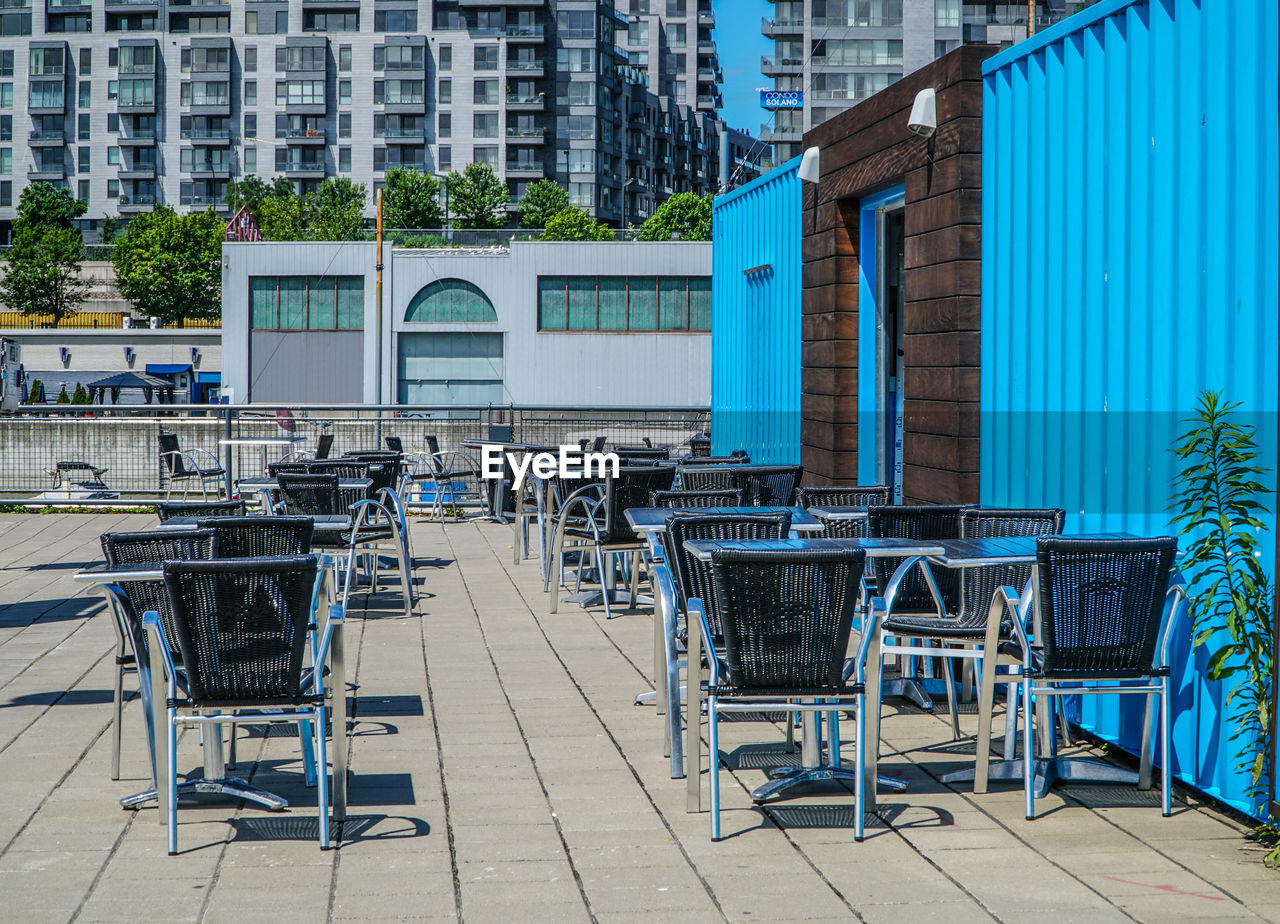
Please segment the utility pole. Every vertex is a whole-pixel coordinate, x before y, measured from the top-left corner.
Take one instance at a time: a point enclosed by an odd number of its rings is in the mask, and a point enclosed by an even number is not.
[[[1036,0],[1027,0],[1028,14],[1028,24],[1027,33],[1028,37],[1034,35],[1036,30],[1036,9],[1037,5]]]
[[[375,264],[376,276],[375,299],[375,362],[376,404],[382,404],[382,359],[383,319],[383,190],[379,189],[376,196],[376,249]]]

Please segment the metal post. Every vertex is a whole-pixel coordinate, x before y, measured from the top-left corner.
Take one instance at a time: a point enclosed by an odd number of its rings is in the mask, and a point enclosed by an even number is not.
[[[231,469],[231,463],[233,448],[230,443],[223,443],[223,453],[224,485],[227,499],[231,499],[233,487]],[[233,436],[232,416],[235,410],[228,404],[224,410],[224,438],[229,441]]]
[[[374,404],[382,404],[382,353],[383,323],[383,192],[380,188],[377,192],[376,203],[376,255],[375,262],[376,278],[375,315],[375,366],[374,364],[376,394]],[[378,445],[381,446],[381,436],[378,432]],[[380,432],[380,421],[377,427]]]
[[[1036,33],[1036,0],[1027,0],[1028,12],[1028,25],[1027,34],[1029,38]]]

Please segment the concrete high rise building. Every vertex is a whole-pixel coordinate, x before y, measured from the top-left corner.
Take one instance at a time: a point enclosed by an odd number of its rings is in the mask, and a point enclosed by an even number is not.
[[[227,182],[250,175],[289,178],[301,192],[317,187],[326,177],[345,176],[374,189],[390,168],[402,165],[441,175],[474,161],[490,164],[509,186],[514,205],[530,182],[549,176],[567,186],[573,203],[612,223],[639,222],[674,191],[710,192],[720,183],[719,93],[709,0],[663,1],[657,18],[670,23],[661,59],[635,67],[629,55],[632,0],[563,0],[13,0],[5,0],[0,16],[0,226],[12,220],[22,186],[37,180],[59,183],[90,204],[85,218],[133,214],[161,202],[180,208],[223,208]],[[686,44],[683,56],[670,47],[679,32]]]
[[[762,33],[775,42],[774,55],[762,59],[762,71],[778,90],[804,91],[804,109],[778,109],[772,121],[763,125],[761,139],[772,144],[777,162],[799,154],[802,133],[966,42],[1008,45],[1027,37],[1028,0],[779,0],[774,0],[774,18],[762,21]],[[1041,29],[1090,4],[1095,0],[1037,0],[1037,29]]]

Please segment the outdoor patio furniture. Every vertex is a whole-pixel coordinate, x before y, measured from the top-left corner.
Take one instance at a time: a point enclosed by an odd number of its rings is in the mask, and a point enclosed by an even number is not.
[[[370,494],[375,494],[384,488],[400,490],[404,466],[402,454],[383,450],[360,450],[346,453],[343,458],[370,464],[369,476],[374,483]],[[381,470],[375,470],[376,465]]]
[[[380,553],[394,554],[400,578],[406,616],[412,615],[413,602],[412,563],[407,542],[407,525],[403,517],[403,509],[386,503],[391,497],[399,497],[385,488],[379,496],[383,500],[361,500],[350,508],[354,518],[351,530],[346,534],[349,545],[349,552],[347,561],[348,573],[344,583],[343,604],[345,608],[354,580],[353,570],[358,559],[366,555],[370,563],[370,591],[377,589],[379,572],[378,561]]]
[[[649,507],[734,507],[743,506],[742,492],[735,489],[701,491],[685,490],[660,491],[650,492]]]
[[[298,723],[301,739],[314,733],[313,772],[316,780],[320,847],[329,848],[329,819],[324,670],[334,633],[341,628],[343,608],[333,605],[314,649],[314,669],[303,671],[310,643],[313,594],[319,563],[315,555],[259,559],[227,559],[165,563],[165,583],[170,596],[176,647],[181,651],[187,684],[184,690],[175,682],[176,670],[165,644],[161,646],[167,683],[165,782],[167,786],[168,854],[177,854],[177,735],[179,727],[243,723]],[[146,627],[166,641],[165,629],[154,611],[143,617]]]
[[[66,485],[85,490],[109,490],[109,486],[101,478],[110,468],[100,468],[88,462],[80,461],[63,460],[55,463],[54,469],[48,473],[52,479],[51,489],[56,490]]]
[[[388,450],[397,453],[404,453],[404,448],[402,438],[397,436],[385,436],[384,442]]]
[[[814,779],[847,779],[855,785],[854,840],[863,840],[864,792],[863,765],[865,710],[862,676],[846,682],[843,669],[866,553],[860,549],[797,552],[717,550],[711,554],[711,569],[723,633],[724,661],[708,657],[710,672],[707,694],[712,840],[720,840],[719,717],[724,712],[799,711],[812,714],[804,739],[805,748],[818,759],[818,713],[827,713],[830,764],[800,772]],[[854,768],[841,766],[838,710],[857,709]],[[690,619],[702,629],[707,645],[715,639],[700,598],[689,600]],[[756,791],[762,799],[792,782],[782,778]]]
[[[798,487],[796,493],[796,503],[805,508],[833,506],[865,507],[890,504],[891,490],[887,485],[871,486],[836,486]],[[824,519],[825,526],[822,535],[831,538],[862,538],[868,535],[867,522],[864,518],[850,519]]]
[[[154,580],[137,580],[104,585],[111,610],[116,638],[112,741],[111,780],[119,780],[122,737],[123,682],[125,673],[137,672],[147,727],[154,788],[155,782],[154,738],[151,727],[149,668],[147,642],[142,629],[142,615],[149,610],[156,610],[165,623],[171,625],[168,595],[162,582]],[[215,531],[207,529],[186,529],[182,530],[105,533],[100,540],[107,566],[155,564],[172,559],[207,559],[213,556],[216,546]]]
[[[660,448],[625,446],[615,446],[614,451],[620,460],[625,462],[629,461],[644,464],[650,464],[660,461],[666,461],[670,459],[670,449]]]
[[[566,499],[560,511],[548,580],[556,579],[550,612],[557,612],[559,597],[558,591],[566,536],[582,541],[583,552],[594,552],[601,590],[572,600],[586,607],[603,601],[607,618],[613,618],[612,604],[623,599],[610,585],[611,567],[618,556],[626,556],[629,561],[629,607],[636,604],[640,565],[640,554],[644,547],[644,540],[633,531],[624,515],[628,508],[646,506],[651,491],[670,489],[676,470],[669,466],[622,466],[616,476],[607,474],[602,483],[580,487]],[[576,523],[571,519],[576,509],[581,511],[581,519]]]
[[[755,506],[789,506],[795,503],[796,489],[803,474],[803,466],[761,466],[733,469],[731,486],[743,491],[745,503]]]
[[[159,520],[162,524],[175,517],[225,517],[244,516],[246,512],[246,502],[242,499],[227,501],[201,502],[162,502],[157,505]]]
[[[186,451],[182,450],[177,434],[161,433],[157,436],[161,465],[161,483],[166,489],[166,501],[170,498],[174,485],[180,482],[183,486],[183,498],[187,496],[187,488],[193,479],[199,482],[203,500],[209,500],[209,486],[213,485],[215,498],[222,497],[222,482],[226,472],[215,455],[207,450],[198,448]],[[200,461],[207,456],[207,462]]]
[[[735,482],[732,467],[717,465],[706,465],[706,460],[699,460],[695,463],[682,464],[677,467],[679,485],[681,490],[696,491],[721,490],[741,490]]]
[[[309,469],[312,460],[289,460],[269,463],[266,468],[268,477],[274,478],[283,473],[296,474],[305,474]]]
[[[250,558],[310,554],[315,521],[311,517],[289,516],[241,516],[237,517],[212,517],[200,520],[197,526],[214,530],[217,535],[218,558]]]
[[[427,484],[431,486],[431,498],[429,515],[444,518],[446,510],[453,511],[455,519],[461,519],[466,505],[479,506],[483,517],[489,517],[491,513],[489,506],[490,493],[480,477],[480,464],[474,457],[463,451],[416,453],[409,457],[416,470],[410,473],[407,480],[420,485],[417,504],[422,506]]]
[[[689,439],[690,456],[694,458],[704,458],[710,456],[711,448],[711,441],[708,436],[701,434],[696,434]]]
[[[1051,698],[1076,695],[1135,694],[1147,696],[1140,769],[1136,779],[1140,788],[1150,787],[1154,746],[1154,710],[1158,705],[1161,752],[1162,815],[1171,814],[1170,695],[1168,652],[1180,586],[1170,587],[1177,546],[1175,538],[1108,540],[1052,537],[1037,540],[1036,565],[1036,622],[1033,643],[1020,631],[1001,648],[1021,659],[1022,703],[1035,703],[1041,718],[1042,759],[1033,760],[1034,747],[1030,715],[1024,723],[1022,738],[1026,819],[1033,819],[1036,777],[1045,780],[1044,789],[1055,779],[1069,780],[1080,777],[1120,779],[1110,765],[1079,766],[1092,762],[1053,760]],[[1007,611],[1017,625],[1015,592],[1006,587],[1003,592]],[[992,683],[983,686],[983,708],[989,705]],[[980,734],[978,755],[985,754]],[[984,742],[989,749],[989,722]],[[979,763],[979,776],[987,770]]]

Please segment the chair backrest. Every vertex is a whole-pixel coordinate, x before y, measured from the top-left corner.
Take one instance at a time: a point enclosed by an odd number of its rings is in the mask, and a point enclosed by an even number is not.
[[[387,487],[393,488],[398,485],[403,466],[403,458],[400,453],[380,450],[372,451],[357,451],[348,453],[345,457],[361,462],[371,463],[368,476],[375,481],[370,493],[376,493],[380,488]],[[381,466],[383,470],[375,473],[373,465]]]
[[[1049,537],[1037,540],[1037,601],[1040,637],[1044,655],[1043,676],[1077,679],[1149,676],[1154,672],[1168,589],[1177,548],[1175,539],[1168,537],[1153,539],[1096,540]]]
[[[794,504],[796,488],[803,474],[802,466],[759,466],[733,471],[734,486],[743,491],[745,502],[750,505],[759,506],[789,506]]]
[[[309,555],[274,558],[173,562],[165,563],[165,583],[172,601],[175,632],[187,677],[189,701],[195,706],[301,704],[308,696],[301,683],[304,654],[308,646],[308,629],[318,558]]]
[[[1065,510],[1058,509],[973,508],[963,509],[960,515],[961,538],[992,538],[1018,536],[1048,536],[1060,534],[1065,523]],[[1000,587],[1010,586],[1021,593],[1031,575],[1032,565],[1012,564],[960,569],[959,617],[962,621],[973,626],[985,625],[993,597]]]
[[[372,463],[348,457],[347,458],[332,460],[314,461],[307,464],[306,470],[308,474],[324,474],[333,475],[341,479],[356,479],[370,477],[369,469]]]
[[[404,448],[402,438],[397,436],[386,436],[383,441],[389,450],[396,453],[404,453]]]
[[[886,485],[864,486],[829,486],[801,486],[796,489],[796,503],[806,509],[816,506],[860,506],[885,505],[890,502],[891,489]]]
[[[438,454],[440,451],[440,446],[437,436],[433,434],[427,434],[425,437],[425,442],[429,452],[434,455]]]
[[[591,451],[597,453],[601,452],[605,449],[606,441],[606,437],[602,435],[595,438],[591,445]]]
[[[305,474],[312,463],[309,461],[288,461],[286,462],[270,462],[267,466],[267,471],[268,477],[275,478],[284,473],[295,474]]]
[[[656,491],[650,493],[649,506],[674,508],[683,507],[736,507],[743,506],[742,493],[734,488],[723,490],[697,491],[682,490]]]
[[[280,516],[246,516],[234,518],[213,518],[199,520],[199,527],[216,530],[218,558],[233,558],[271,557],[307,554],[311,553],[314,522],[310,517]]]
[[[914,506],[887,505],[868,507],[867,534],[873,538],[899,538],[928,540],[959,539],[961,506]],[[918,569],[913,569],[900,584],[893,608],[898,612],[934,612],[936,608],[933,596]],[[935,568],[933,574],[947,612],[954,613],[958,605],[958,577],[953,569]],[[893,573],[906,557],[891,556],[871,558],[871,569],[879,589],[883,591]]]
[[[710,456],[711,448],[711,441],[709,437],[701,434],[696,434],[689,439],[690,456],[694,458],[701,458]]]
[[[659,448],[628,446],[616,446],[614,450],[620,459],[647,462],[670,459],[670,450],[666,448]]]
[[[184,457],[180,454],[180,444],[176,434],[162,432],[157,435],[159,450],[164,464],[170,475],[183,475],[189,472],[185,465]]]
[[[324,460],[328,458],[331,451],[334,440],[334,434],[328,433],[319,435],[313,459],[318,460]]]
[[[865,560],[864,549],[840,550],[772,551],[719,550],[713,553],[711,565],[723,630],[727,686],[742,689],[809,691],[841,687],[844,663]]]
[[[333,474],[305,474],[281,473],[277,478],[285,513],[296,516],[340,515],[348,512],[341,500],[338,488],[339,478]]]
[[[689,598],[701,598],[712,635],[721,635],[718,605],[709,562],[701,561],[683,547],[687,540],[742,540],[787,538],[792,518],[786,511],[774,513],[720,515],[677,513],[669,517],[664,545],[668,565],[677,593],[679,609],[686,610]]]
[[[604,515],[602,542],[635,542],[638,538],[625,518],[625,511],[634,507],[646,507],[651,492],[671,490],[676,470],[671,466],[619,466],[618,475],[605,478],[605,495],[602,507]]]
[[[100,541],[107,565],[136,564],[156,564],[175,559],[210,559],[218,549],[215,531],[210,529],[170,529],[139,532],[120,532],[103,534]],[[144,658],[150,650],[141,623],[143,614],[150,610],[157,611],[172,646],[176,646],[172,632],[172,612],[167,591],[162,581],[127,581],[119,585],[129,603],[128,612],[123,613],[125,625],[121,627],[129,639],[136,657]]]
[[[160,523],[165,522],[175,517],[244,517],[246,510],[245,500],[201,502],[161,502],[156,505]]]
[[[732,469],[728,467],[716,467],[706,471],[696,470],[702,467],[703,459],[691,466],[677,466],[682,490],[693,491],[724,490],[739,490],[735,483]]]

